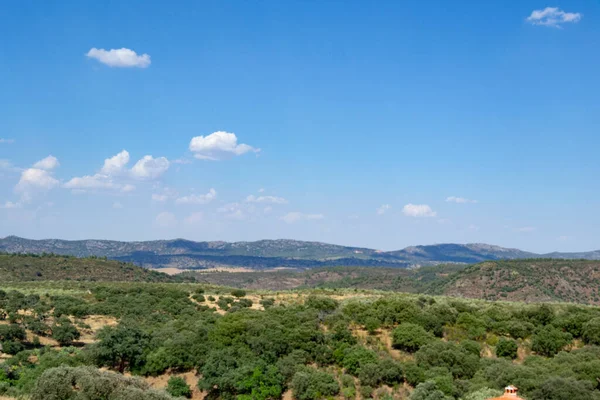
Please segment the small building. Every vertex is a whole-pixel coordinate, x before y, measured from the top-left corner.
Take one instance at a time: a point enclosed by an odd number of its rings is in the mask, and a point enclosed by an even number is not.
[[[510,385],[505,388],[504,394],[501,396],[496,398],[490,399],[488,400],[524,400],[521,398],[517,395],[518,389],[517,387]]]

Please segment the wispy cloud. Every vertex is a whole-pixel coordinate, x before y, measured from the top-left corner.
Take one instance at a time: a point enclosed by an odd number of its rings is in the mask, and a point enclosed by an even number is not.
[[[139,55],[133,50],[126,48],[107,50],[103,49],[91,48],[86,55],[89,58],[95,59],[101,63],[110,67],[129,68],[135,67],[140,68],[147,68],[151,63],[151,57],[147,54],[143,54]]]
[[[288,202],[285,198],[273,196],[258,196],[250,195],[246,197],[246,202],[253,203],[275,204],[287,204]]]
[[[298,212],[290,212],[279,219],[289,224],[295,223],[301,221],[321,220],[325,218],[323,214],[309,214]]]
[[[391,206],[388,204],[384,204],[379,207],[378,207],[376,211],[377,215],[382,215],[384,214],[391,209]]]
[[[525,226],[516,229],[517,232],[527,233],[531,232],[536,231],[537,228],[530,226]]]
[[[190,195],[177,198],[175,201],[176,204],[206,204],[211,202],[217,197],[217,193],[215,189],[211,188],[206,194],[194,195]]]
[[[460,204],[473,203],[473,204],[479,202],[476,200],[474,200],[466,198],[453,196],[448,196],[445,201],[448,202],[456,203]]]
[[[402,211],[406,216],[415,217],[435,217],[437,214],[437,212],[433,211],[430,206],[425,204],[419,205],[411,204],[409,203],[403,207]]]
[[[547,7],[542,10],[534,10],[527,19],[528,22],[534,25],[546,26],[548,27],[561,28],[563,24],[570,23],[577,23],[582,19],[583,15],[579,13],[566,12],[556,7]]]
[[[15,142],[15,140],[14,139],[0,138],[0,144],[11,144]]]

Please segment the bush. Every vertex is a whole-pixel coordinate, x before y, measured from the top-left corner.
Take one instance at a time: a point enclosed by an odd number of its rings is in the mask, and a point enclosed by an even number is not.
[[[572,342],[572,335],[568,333],[563,332],[552,326],[548,325],[538,330],[532,340],[532,350],[537,353],[548,357],[553,356],[563,349],[567,345]]]
[[[392,336],[393,334],[392,343],[394,348],[403,350],[409,352],[415,352],[424,345],[430,342],[434,339],[433,335],[425,330],[424,328],[419,325],[408,323],[403,323],[393,330]]]
[[[191,297],[198,302],[205,302],[206,300],[205,296],[201,294],[195,294]]]
[[[260,300],[260,303],[265,309],[274,305],[275,301],[275,300],[271,298],[268,298]]]
[[[321,296],[310,295],[306,300],[305,304],[309,307],[322,311],[329,312],[333,311],[338,308],[339,303],[335,300],[329,297]]]
[[[67,400],[71,399],[102,400],[174,400],[171,396],[163,392],[152,390],[147,383],[142,380],[133,378],[127,378],[121,375],[109,372],[103,372],[91,367],[59,367],[49,369],[40,376],[31,394],[31,400]]]
[[[509,339],[501,338],[498,343],[496,347],[496,355],[499,357],[513,359],[517,358],[518,348],[517,342],[513,340]]]
[[[238,298],[245,297],[246,295],[247,294],[245,290],[239,289],[235,289],[231,291],[231,295]]]
[[[80,338],[80,333],[75,326],[71,324],[69,320],[62,320],[59,325],[54,325],[52,328],[52,338],[58,341],[61,346],[69,346],[76,340]]]
[[[24,347],[22,343],[15,341],[4,341],[0,347],[0,350],[5,353],[11,355],[15,355],[24,350]]]
[[[4,341],[25,340],[26,336],[25,330],[20,326],[16,324],[11,324],[9,325],[0,325],[0,341]]]
[[[411,394],[409,398],[411,400],[446,400],[448,399],[443,392],[439,390],[435,382],[431,381],[427,381],[419,384]]]
[[[302,367],[296,373],[293,378],[291,384],[292,391],[295,399],[302,400],[316,400],[325,397],[334,396],[338,394],[340,389],[338,383],[332,375],[323,371],[308,367]]]
[[[190,387],[183,378],[174,376],[169,379],[166,390],[171,396],[176,397],[180,397],[191,398],[192,394],[192,391]]]
[[[211,295],[209,295],[208,298],[209,301],[213,302],[215,301],[215,297]]]
[[[600,345],[600,318],[595,318],[590,320],[583,325],[583,332],[582,336],[585,342],[585,343],[595,345]]]
[[[380,327],[381,323],[380,323],[379,319],[372,317],[368,317],[365,321],[365,329],[372,335],[376,333],[376,332]]]
[[[373,394],[373,390],[374,391],[373,387],[372,387],[368,385],[364,386],[361,386],[360,388],[360,392],[362,399],[370,399]]]

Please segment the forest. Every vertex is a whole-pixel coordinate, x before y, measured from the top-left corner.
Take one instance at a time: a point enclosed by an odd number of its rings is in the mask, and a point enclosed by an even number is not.
[[[509,383],[520,388],[519,395],[528,400],[600,399],[600,308],[564,303],[542,304],[500,302],[355,289],[311,289],[287,291],[254,291],[191,283],[62,282],[17,282],[0,284],[0,339],[2,350],[0,369],[0,396],[37,400],[80,399],[161,399],[184,398],[229,399],[340,399],[483,400],[499,394]]]

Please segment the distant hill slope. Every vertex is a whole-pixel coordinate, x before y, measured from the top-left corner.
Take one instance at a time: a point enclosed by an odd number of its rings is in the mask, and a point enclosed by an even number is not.
[[[12,253],[53,253],[80,257],[97,256],[131,262],[141,266],[158,268],[167,267],[194,269],[229,266],[241,266],[258,269],[281,267],[304,268],[330,266],[408,267],[418,265],[435,265],[441,263],[474,263],[491,260],[543,257],[566,259],[582,258],[587,259],[600,259],[600,251],[584,253],[554,253],[543,255],[484,244],[443,244],[408,247],[399,251],[384,252],[372,249],[283,239],[279,240],[264,240],[253,242],[195,242],[181,239],[138,242],[124,242],[104,240],[89,240],[71,241],[54,239],[40,240],[33,240],[10,236],[0,240],[0,251]]]
[[[86,281],[112,281],[135,282],[172,282],[182,280],[162,273],[142,268],[131,264],[110,260],[91,258],[77,258],[69,256],[0,254],[0,278],[3,282],[12,281],[51,281],[63,280]]]
[[[600,305],[600,261],[539,259],[488,261],[473,265],[445,264],[414,269],[347,267],[327,268],[318,268],[301,271],[286,270],[246,272],[186,272],[185,275],[194,277],[197,281],[219,285],[253,289],[279,290],[305,288],[338,288],[371,289],[494,300],[537,302],[569,302]]]
[[[600,304],[600,261],[580,260],[530,259],[532,260],[517,260],[485,262],[470,266],[453,274],[429,289],[432,293],[491,300],[502,300],[536,302],[547,301],[562,301],[592,304]]]

